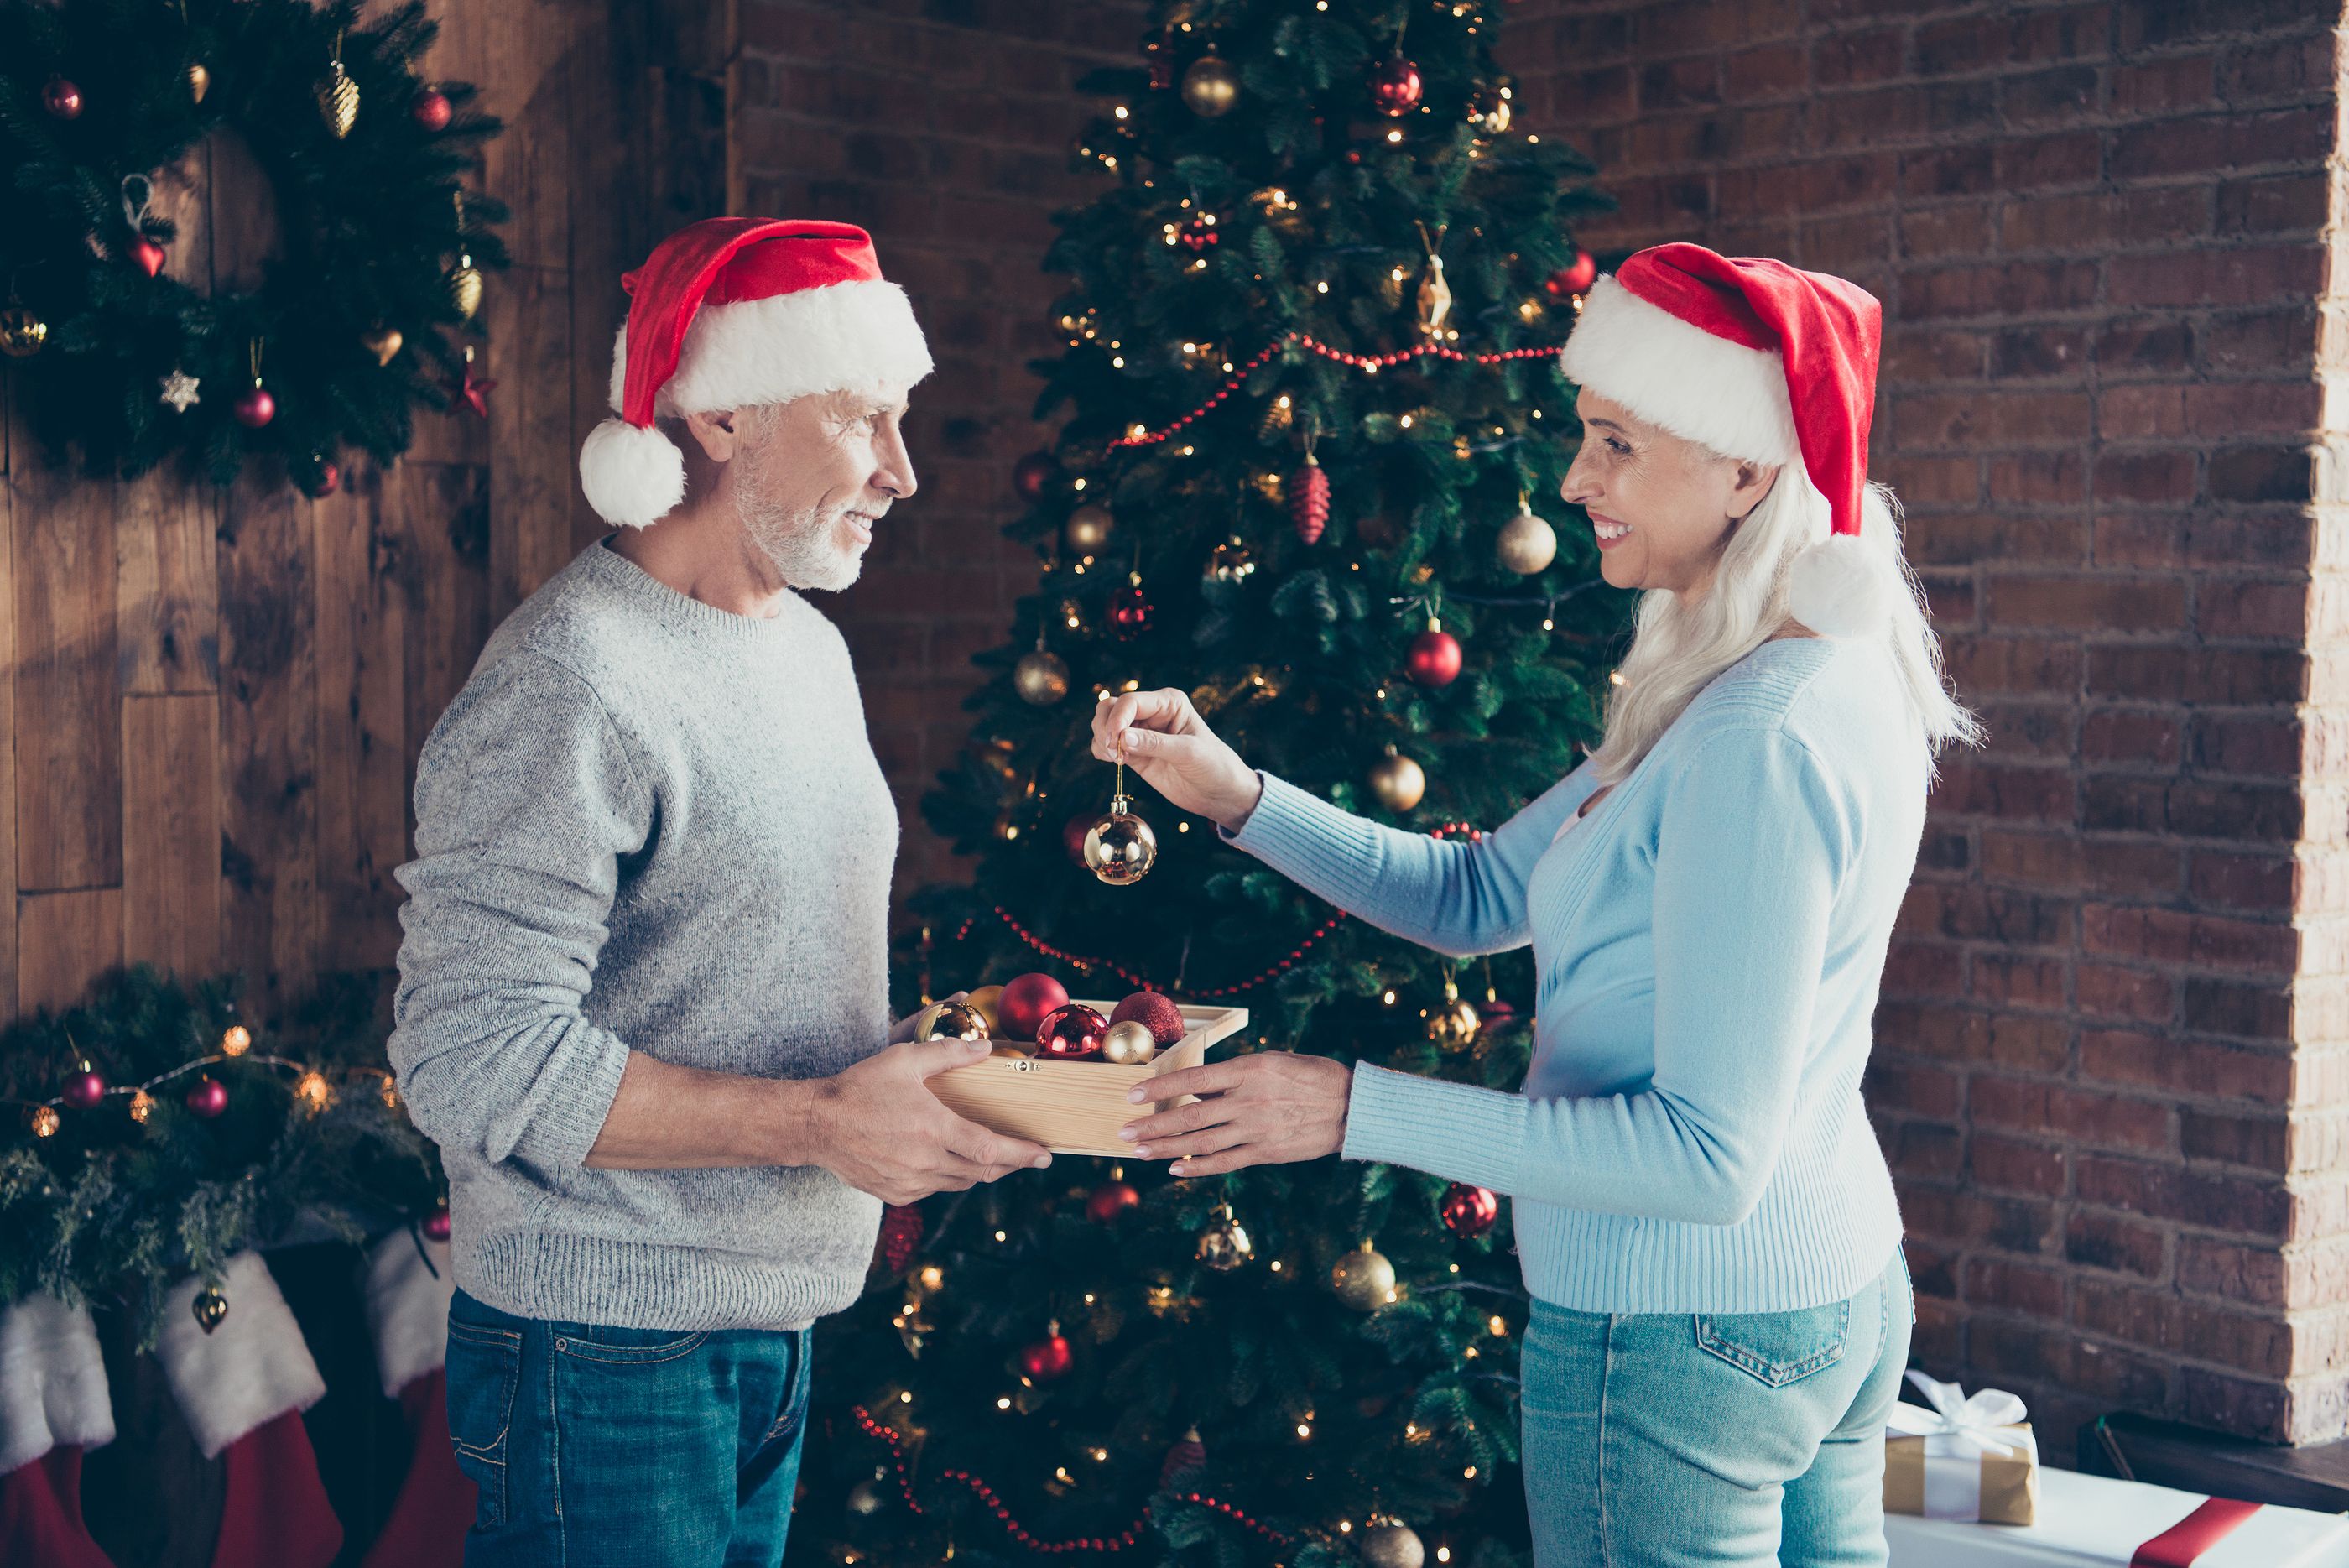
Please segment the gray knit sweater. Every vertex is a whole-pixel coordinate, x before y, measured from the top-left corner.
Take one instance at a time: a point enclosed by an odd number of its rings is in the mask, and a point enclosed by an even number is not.
[[[675,593],[599,542],[552,579],[502,625],[422,751],[416,788],[417,857],[396,873],[408,893],[391,1058],[415,1122],[440,1145],[451,1183],[455,1281],[486,1303],[520,1315],[637,1328],[690,1330],[802,1327],[856,1298],[877,1231],[879,1202],[815,1167],[626,1171],[585,1168],[630,1051],[709,1070],[778,1077],[829,1076],[884,1047],[888,1031],[885,919],[898,822],[868,737],[845,644],[829,620],[793,593],[771,620],[734,616]]]

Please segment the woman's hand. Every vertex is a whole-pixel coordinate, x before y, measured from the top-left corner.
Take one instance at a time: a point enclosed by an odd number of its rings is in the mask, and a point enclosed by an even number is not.
[[[1174,688],[1123,694],[1094,706],[1092,751],[1101,761],[1123,762],[1175,807],[1206,818],[1236,832],[1253,811],[1262,792],[1261,779],[1200,718],[1187,694]]]
[[[1171,1173],[1181,1178],[1216,1175],[1256,1165],[1309,1160],[1338,1153],[1343,1145],[1352,1068],[1329,1058],[1268,1051],[1150,1078],[1129,1093],[1130,1100],[1164,1102],[1188,1095],[1204,1096],[1195,1104],[1161,1110],[1123,1127],[1120,1137],[1133,1143],[1138,1158],[1174,1159]]]

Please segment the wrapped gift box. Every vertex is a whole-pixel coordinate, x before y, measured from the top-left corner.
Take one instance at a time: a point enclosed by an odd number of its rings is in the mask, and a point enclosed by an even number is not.
[[[1886,1513],[2011,1525],[2033,1524],[2038,1500],[2039,1457],[2023,1401],[2010,1392],[1986,1388],[1968,1397],[1958,1385],[1942,1383],[1912,1369],[1906,1379],[1927,1397],[1931,1408],[1897,1403],[1888,1419],[1883,1495]]]
[[[1887,1514],[1890,1568],[2015,1568],[2019,1565],[2067,1565],[2071,1568],[2140,1564],[2152,1568],[2349,1568],[2349,1516],[2237,1502],[2139,1483],[2053,1469],[2042,1471],[2036,1523],[2025,1527]]]
[[[1119,1127],[1160,1107],[1133,1105],[1125,1096],[1135,1085],[1156,1075],[1201,1064],[1209,1047],[1246,1027],[1250,1016],[1247,1008],[1182,1006],[1186,1037],[1159,1051],[1150,1063],[1133,1066],[1094,1060],[1064,1061],[999,1051],[986,1059],[940,1074],[928,1081],[935,1095],[957,1114],[998,1132],[1044,1145],[1056,1153],[1116,1157],[1130,1155],[1133,1147],[1118,1137]],[[1076,999],[1107,1017],[1116,1002]]]

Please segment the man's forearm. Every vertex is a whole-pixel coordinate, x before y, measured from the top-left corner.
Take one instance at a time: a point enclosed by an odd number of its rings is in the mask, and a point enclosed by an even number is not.
[[[628,1055],[616,1098],[585,1163],[592,1168],[640,1169],[807,1165],[817,1163],[815,1104],[821,1082],[753,1077],[677,1065],[633,1050]]]

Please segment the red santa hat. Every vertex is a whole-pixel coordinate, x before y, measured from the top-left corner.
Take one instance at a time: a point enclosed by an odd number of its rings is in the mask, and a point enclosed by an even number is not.
[[[615,350],[609,400],[618,417],[600,423],[583,445],[579,466],[585,495],[598,514],[616,524],[644,527],[669,513],[684,497],[683,454],[655,421],[690,413],[783,402],[822,392],[904,390],[929,374],[934,363],[903,289],[883,278],[870,236],[861,227],[822,221],[730,217],[699,221],[660,242],[642,267],[621,279],[632,303]]]
[[[1731,458],[1799,470],[1828,501],[1831,535],[1796,556],[1788,578],[1789,611],[1810,629],[1832,636],[1863,635],[1883,628],[1898,582],[1887,541],[1860,537],[1867,496],[1866,465],[1881,336],[1881,307],[1874,296],[1845,280],[1764,258],[1725,257],[1699,245],[1679,242],[1640,251],[1595,284],[1560,360],[1568,378],[1649,421]]]

